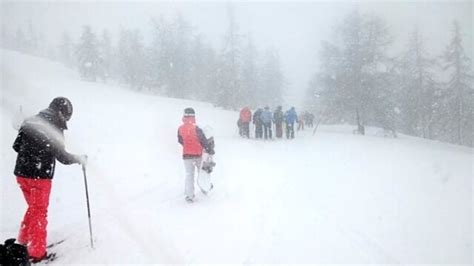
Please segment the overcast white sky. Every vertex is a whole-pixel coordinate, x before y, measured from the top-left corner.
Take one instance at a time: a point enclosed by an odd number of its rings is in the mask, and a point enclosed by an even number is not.
[[[472,1],[400,1],[232,1],[241,34],[251,34],[258,48],[272,47],[279,52],[281,61],[289,86],[287,93],[287,104],[298,105],[301,101],[311,75],[317,68],[318,60],[317,56],[321,41],[330,39],[333,28],[347,13],[357,7],[362,12],[375,13],[386,20],[395,39],[390,53],[396,53],[403,49],[408,37],[416,26],[420,29],[431,54],[438,55],[448,43],[453,19],[459,20],[464,36],[465,47],[472,59],[473,6]],[[2,26],[12,30],[19,26],[25,27],[29,17],[38,29],[43,29],[48,39],[57,42],[61,33],[66,30],[78,37],[82,25],[89,24],[97,31],[107,28],[114,33],[122,26],[128,28],[139,28],[146,35],[150,30],[150,18],[158,15],[173,16],[179,11],[215,48],[219,48],[227,26],[227,1],[152,1],[2,1],[1,8]]]

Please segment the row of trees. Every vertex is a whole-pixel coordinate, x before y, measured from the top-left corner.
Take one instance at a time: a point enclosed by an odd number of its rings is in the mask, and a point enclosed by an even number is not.
[[[0,44],[2,48],[14,50],[34,55],[47,57],[50,51],[48,45],[46,45],[45,37],[42,33],[37,31],[33,24],[32,20],[28,20],[25,29],[19,28],[14,31],[10,31],[5,25],[2,25]]]
[[[430,56],[425,48],[422,36],[418,30],[414,30],[404,52],[396,57],[388,56],[387,51],[393,39],[385,22],[376,16],[360,14],[356,11],[347,16],[343,22],[336,27],[335,38],[323,44],[320,54],[320,68],[314,75],[308,90],[307,104],[321,114],[324,120],[329,123],[353,123],[357,125],[359,134],[364,134],[364,126],[376,126],[384,128],[394,135],[396,131],[415,136],[446,141],[458,144],[472,146],[473,142],[473,78],[471,70],[470,60],[463,48],[461,31],[457,23],[453,22],[451,41],[442,56]]]
[[[75,40],[66,31],[62,36],[55,53],[45,55],[52,57],[70,67],[77,69],[84,80],[105,82],[109,80],[117,81],[136,90],[142,90],[172,97],[206,101],[228,109],[236,109],[245,106],[257,107],[257,106],[281,104],[285,83],[277,52],[268,48],[263,54],[256,48],[250,36],[241,34],[232,9],[228,8],[229,25],[223,40],[223,47],[217,50],[207,43],[185,19],[180,15],[168,20],[162,18],[152,19],[151,28],[146,41],[140,29],[121,28],[117,36],[117,41],[113,42],[109,31],[105,30],[100,34],[96,34],[90,26],[84,26],[81,35]],[[6,41],[2,42],[2,46],[38,55],[35,49],[28,48],[26,38],[19,39],[13,36],[4,36]]]

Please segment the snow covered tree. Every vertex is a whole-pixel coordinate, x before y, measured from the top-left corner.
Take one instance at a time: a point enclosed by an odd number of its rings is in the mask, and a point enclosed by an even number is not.
[[[178,14],[175,18],[172,23],[173,40],[172,41],[173,45],[170,50],[171,54],[171,60],[168,68],[169,86],[172,96],[183,98],[189,97],[191,93],[190,88],[191,64],[190,55],[192,36],[192,28],[189,23],[185,20],[181,14]]]
[[[15,35],[11,32],[9,28],[6,27],[6,25],[1,25],[1,30],[2,32],[0,40],[0,45],[2,48],[9,49],[14,49],[14,47]]]
[[[377,17],[368,15],[362,16],[356,11],[348,15],[336,30],[336,38],[332,43],[325,42],[321,51],[321,61],[320,70],[315,76],[310,90],[318,90],[309,94],[321,96],[325,106],[325,113],[332,117],[325,117],[326,120],[332,120],[336,122],[353,121],[357,124],[359,133],[364,135],[364,125],[369,124],[380,124],[387,120],[387,116],[390,112],[389,107],[382,95],[387,92],[383,89],[388,86],[387,71],[385,64],[387,60],[386,48],[390,43],[391,39],[384,21]]]
[[[260,81],[259,88],[257,88],[257,93],[255,94],[258,101],[258,106],[269,106],[274,107],[282,104],[282,95],[285,83],[284,77],[282,72],[278,55],[275,51],[271,50],[267,50],[265,54],[263,64],[260,71]]]
[[[26,24],[26,28],[18,27],[15,32],[10,32],[6,25],[2,25],[1,30],[2,30],[2,34],[0,42],[0,46],[5,48],[14,50],[29,54],[40,56],[46,56],[47,45],[43,34],[37,31],[33,24],[32,20],[30,18]]]
[[[190,74],[189,81],[190,93],[189,97],[192,99],[196,99],[209,102],[216,102],[215,91],[216,87],[213,82],[216,69],[217,60],[215,52],[210,46],[205,44],[200,36],[196,36],[193,41],[190,56]]]
[[[254,44],[250,35],[248,35],[247,43],[244,47],[242,53],[242,71],[241,75],[242,79],[241,89],[242,93],[242,101],[241,99],[242,106],[250,106],[254,108],[258,106],[260,103],[258,95],[259,93],[259,75],[258,56],[258,52]]]
[[[401,94],[399,99],[401,104],[401,115],[403,118],[403,128],[405,132],[411,135],[421,136],[425,138],[433,138],[435,133],[434,130],[434,124],[437,120],[437,115],[439,107],[438,103],[439,99],[439,87],[433,77],[434,73],[432,69],[434,65],[434,60],[429,57],[424,47],[422,38],[417,28],[413,33],[409,43],[408,48],[400,60],[401,86]]]
[[[14,40],[12,45],[15,49],[15,50],[26,53],[28,48],[28,43],[24,33],[22,29],[20,28],[18,28],[15,34]]]
[[[33,54],[38,54],[39,42],[39,36],[36,31],[33,25],[33,23],[31,19],[28,20],[28,25],[26,33],[26,49],[28,53]]]
[[[444,69],[450,72],[450,79],[443,94],[445,101],[444,105],[446,116],[446,126],[443,130],[447,131],[449,141],[462,145],[466,145],[473,146],[473,111],[474,99],[473,76],[471,70],[471,60],[467,55],[463,48],[461,31],[458,23],[453,21],[452,39],[444,54],[445,64]]]
[[[227,30],[224,39],[224,46],[221,52],[218,73],[218,83],[219,89],[217,93],[218,97],[218,104],[226,108],[236,109],[240,107],[244,104],[242,95],[241,73],[241,36],[238,31],[238,27],[233,8],[229,5],[227,10],[229,22]]]
[[[162,15],[159,19],[152,19],[152,42],[151,46],[147,52],[150,58],[149,66],[148,64],[147,69],[147,84],[154,92],[167,94],[166,87],[166,74],[169,67],[170,58],[168,50],[170,49],[166,47],[171,46],[171,33],[170,27],[164,19]]]
[[[71,38],[69,33],[65,31],[64,31],[61,36],[61,40],[58,48],[59,52],[59,58],[60,62],[69,67],[72,67],[74,64],[73,45],[74,46]]]
[[[99,51],[99,55],[101,63],[100,77],[104,82],[110,77],[112,69],[113,59],[113,53],[114,55],[110,34],[108,30],[103,30],[100,38],[98,47]]]
[[[145,50],[143,42],[143,38],[139,30],[130,30],[122,29],[120,33],[117,54],[117,74],[120,79],[134,89],[142,89],[145,84],[145,68],[146,64],[145,59]]]
[[[150,54],[152,59],[151,66],[154,71],[150,73],[152,75],[150,79],[154,86],[158,88],[169,96],[183,98],[190,94],[189,89],[189,82],[191,65],[190,64],[190,54],[192,35],[192,29],[188,23],[180,14],[170,23],[167,22],[162,18],[153,21],[153,42]]]
[[[84,26],[79,42],[76,49],[76,56],[78,68],[80,74],[83,79],[95,82],[100,74],[101,68],[101,60],[99,55],[98,42],[96,35],[92,31],[90,26]]]
[[[338,47],[326,41],[323,41],[321,50],[319,52],[320,64],[318,72],[314,74],[311,80],[306,94],[308,98],[305,105],[311,110],[322,115],[327,113],[329,114],[322,117],[327,123],[341,123],[345,122],[346,112],[345,106],[342,101],[342,97],[338,97],[336,93],[337,89],[343,81],[340,79],[336,79],[337,75],[342,72],[341,53]]]

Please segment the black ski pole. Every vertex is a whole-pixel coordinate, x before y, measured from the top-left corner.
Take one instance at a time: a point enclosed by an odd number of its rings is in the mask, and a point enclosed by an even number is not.
[[[91,248],[94,248],[93,243],[92,227],[91,222],[91,217],[89,200],[88,189],[86,171],[86,169],[84,165],[82,165],[82,169],[84,178],[85,188],[87,204],[88,218],[89,226],[90,238],[91,244]]]
[[[317,123],[313,131],[313,137],[316,133],[316,131],[321,121],[321,118],[320,118]]]
[[[316,131],[319,125],[322,120],[326,115],[326,114],[328,111],[328,109],[325,109],[324,111],[319,114],[319,118],[317,123],[313,131],[313,137],[316,133]]]

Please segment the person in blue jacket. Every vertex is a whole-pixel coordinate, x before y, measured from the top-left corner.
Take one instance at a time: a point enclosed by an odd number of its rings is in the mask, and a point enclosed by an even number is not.
[[[273,116],[268,106],[266,106],[261,114],[261,120],[263,124],[264,130],[264,139],[272,139],[272,124]]]
[[[288,139],[293,139],[294,137],[294,124],[298,119],[298,117],[294,107],[291,107],[290,109],[285,112],[286,133],[287,140]]]

